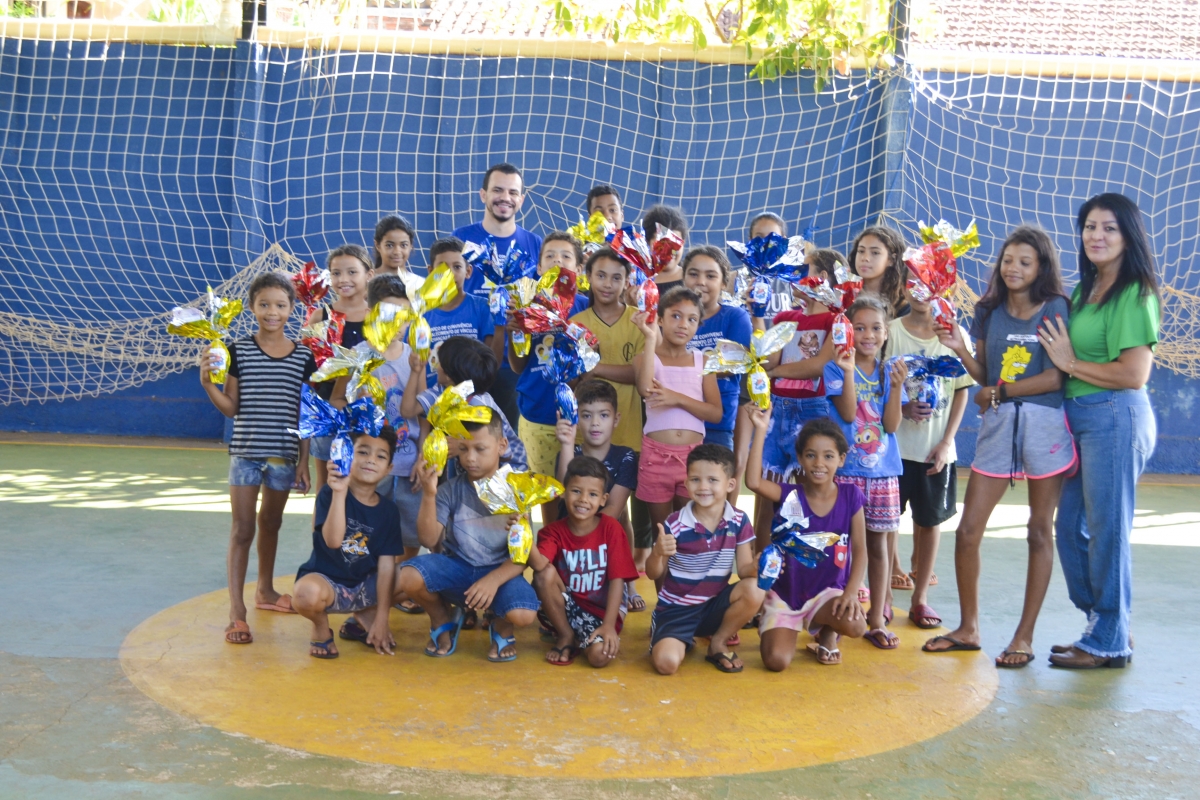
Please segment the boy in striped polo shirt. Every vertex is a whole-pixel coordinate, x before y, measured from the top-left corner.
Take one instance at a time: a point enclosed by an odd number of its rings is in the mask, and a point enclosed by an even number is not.
[[[667,518],[666,530],[659,524],[657,540],[647,561],[646,572],[651,579],[664,578],[651,625],[651,659],[656,670],[663,675],[675,674],[696,637],[711,637],[706,660],[725,673],[741,672],[744,666],[736,652],[721,649],[761,608],[765,595],[755,580],[757,573],[753,551],[754,531],[747,516],[728,502],[728,497],[737,490],[734,453],[722,445],[704,444],[696,447],[687,457],[687,481],[690,503]],[[735,566],[740,580],[735,584],[728,583]]]

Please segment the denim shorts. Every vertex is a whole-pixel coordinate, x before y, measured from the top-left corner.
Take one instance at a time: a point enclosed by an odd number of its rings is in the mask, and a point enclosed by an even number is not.
[[[413,568],[421,574],[427,590],[438,595],[446,602],[465,607],[465,592],[477,581],[495,570],[499,564],[476,567],[457,557],[444,554],[426,554],[403,562],[402,569]],[[503,616],[513,609],[525,609],[537,611],[541,605],[535,591],[523,575],[519,575],[500,585],[490,607],[497,616]]]
[[[765,435],[763,454],[763,468],[776,476],[791,480],[798,479],[799,463],[795,448],[799,433],[804,424],[810,420],[829,416],[828,401],[824,398],[795,398],[771,395],[772,414],[769,428]]]
[[[326,613],[353,613],[377,606],[377,573],[373,572],[357,586],[344,586],[319,573],[308,573],[327,581],[334,593],[334,601],[325,608]]]
[[[330,450],[333,439],[330,435],[325,437],[315,437],[309,440],[309,452],[311,457],[321,461],[329,461],[331,456]]]
[[[730,450],[734,450],[734,431],[714,430],[708,429],[702,443],[719,445],[723,446]]]
[[[296,478],[296,465],[284,459],[279,458],[251,459],[230,455],[229,486],[257,486],[264,485],[268,488],[277,491],[290,491]]]
[[[419,548],[420,544],[417,529],[417,519],[422,499],[421,491],[415,493],[411,492],[412,484],[408,476],[388,476],[376,486],[376,490],[379,495],[393,502],[399,514],[402,545],[407,548]]]

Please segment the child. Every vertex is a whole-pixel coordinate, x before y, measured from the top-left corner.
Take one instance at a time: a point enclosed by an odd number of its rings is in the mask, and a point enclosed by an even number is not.
[[[543,607],[539,617],[555,632],[556,642],[545,658],[554,666],[570,665],[579,651],[584,651],[592,667],[604,667],[617,656],[625,607],[622,588],[638,576],[624,531],[613,517],[601,511],[608,501],[609,472],[601,461],[589,456],[578,456],[570,462],[563,480],[567,516],[539,530],[537,547],[532,553],[530,563],[536,571],[534,582]]]
[[[363,642],[381,654],[393,655],[395,642],[388,627],[388,615],[395,588],[396,556],[403,554],[400,520],[395,507],[377,494],[376,487],[386,480],[396,445],[396,433],[386,424],[377,438],[361,433],[352,435],[354,446],[349,476],[343,476],[332,466],[327,484],[317,495],[314,519],[313,548],[310,558],[299,568],[294,589],[296,611],[314,624],[309,653],[314,658],[333,659],[339,655],[328,619],[330,613],[350,613],[340,631],[341,638]]]
[[[333,310],[346,315],[340,344],[346,348],[353,348],[363,340],[362,332],[363,322],[370,308],[367,301],[367,287],[374,274],[374,266],[365,249],[359,245],[345,244],[330,251],[327,258],[327,268],[330,274],[330,285],[338,299],[332,303]],[[329,448],[333,437],[316,437],[310,443],[311,453],[317,462],[314,488],[318,491],[323,487],[328,473]],[[342,407],[347,404],[344,396],[336,396],[334,391],[335,381],[330,380],[313,385],[319,395],[336,407]],[[321,321],[324,317],[323,312],[317,312],[313,321]]]
[[[532,336],[532,346],[528,355],[519,355],[511,341],[507,356],[513,372],[517,375],[516,390],[519,413],[518,431],[528,453],[530,468],[537,473],[553,475],[559,448],[556,436],[557,410],[554,385],[545,375],[555,335],[547,334],[543,336]],[[547,236],[543,244],[538,268],[539,276],[555,266],[574,272],[578,269],[579,244],[567,234],[556,232]],[[543,521],[553,521],[557,508],[557,503],[547,503],[543,508]],[[586,308],[586,298],[580,292],[567,318]]]
[[[736,652],[719,650],[761,609],[765,594],[757,585],[753,547],[754,535],[747,516],[727,501],[737,490],[733,452],[721,446],[701,444],[687,456],[687,484],[691,502],[668,518],[665,530],[660,524],[657,539],[647,563],[648,577],[664,579],[651,624],[651,659],[656,671],[665,676],[676,673],[696,636],[711,637],[706,660],[723,673],[741,672],[744,666]],[[728,583],[735,566],[740,582]]]
[[[647,211],[643,219],[643,226],[648,244],[652,246],[657,237],[657,231],[660,224],[666,229],[673,232],[686,242],[688,231],[688,222],[680,209],[660,204],[656,204]],[[682,247],[663,270],[653,277],[661,297],[672,289],[683,284],[683,272],[679,265],[683,252]]]
[[[417,242],[415,230],[407,219],[398,215],[389,215],[382,218],[376,226],[374,233],[374,267],[377,274],[387,274],[395,276],[402,276],[408,273],[424,277],[426,270],[410,267],[408,263],[411,253]]]
[[[215,407],[234,422],[231,441],[229,478],[232,521],[227,567],[230,602],[230,624],[225,630],[225,640],[233,645],[252,643],[243,594],[250,547],[258,523],[258,579],[255,596],[256,608],[292,613],[292,597],[274,591],[273,571],[283,511],[292,487],[307,493],[309,485],[308,441],[298,441],[288,430],[298,424],[301,386],[317,368],[310,349],[287,339],[285,328],[295,305],[295,291],[290,279],[273,272],[257,276],[248,288],[249,306],[259,326],[254,334],[229,344],[229,366],[224,389],[212,383],[211,370],[219,364],[219,356],[207,348],[200,360],[200,383]],[[262,509],[257,509],[261,485]]]
[[[765,317],[751,317],[755,330],[764,330],[774,324],[775,315],[783,311],[790,311],[793,307],[793,295],[792,284],[781,279],[772,279],[770,293]],[[747,231],[747,239],[764,238],[772,233],[787,238],[787,227],[782,217],[772,212],[761,212],[751,219]],[[732,294],[735,289],[732,272],[726,283],[726,290]]]
[[[908,402],[903,405],[903,418],[896,434],[903,470],[900,482],[901,513],[911,504],[913,524],[913,576],[896,575],[898,534],[890,543],[892,558],[891,587],[913,588],[909,617],[920,629],[939,627],[942,620],[927,603],[940,537],[940,525],[957,513],[957,486],[955,438],[966,407],[968,388],[974,383],[968,374],[954,379],[937,378],[941,383],[941,398],[936,408],[915,401],[921,381],[910,381],[906,388]],[[906,288],[911,313],[889,323],[888,356],[919,355],[934,357],[955,354],[938,340],[939,325],[933,318],[930,303],[917,300]]]
[[[412,469],[417,459],[420,424],[417,414],[406,417],[402,412],[403,395],[415,371],[419,381],[424,370],[412,368],[412,350],[405,340],[407,325],[396,334],[383,354],[387,361],[373,372],[384,388],[386,400],[384,409],[388,423],[396,433],[397,443],[389,476],[376,487],[380,495],[391,500],[396,506],[400,520],[400,531],[404,548],[403,560],[416,556],[420,545],[415,531],[420,502],[420,489]],[[384,302],[404,308],[409,306],[404,282],[394,274],[380,274],[369,283],[368,300],[372,307]],[[397,608],[406,613],[422,613],[407,597],[397,601]]]
[[[864,637],[879,649],[895,649],[900,640],[885,627],[892,619],[891,605],[889,535],[899,527],[899,477],[902,467],[894,433],[900,423],[902,388],[907,372],[904,362],[896,360],[885,370],[879,358],[887,341],[888,311],[884,301],[874,295],[863,295],[846,311],[854,333],[854,353],[837,353],[834,361],[826,365],[824,375],[831,417],[840,422],[851,447],[836,479],[840,483],[853,483],[864,493],[868,559],[868,572],[871,603],[868,615],[869,630]]]
[[[730,263],[721,249],[711,245],[700,245],[688,251],[682,262],[684,285],[696,292],[701,298],[702,322],[687,348],[707,354],[715,350],[717,342],[722,339],[734,341],[748,348],[753,332],[750,316],[744,308],[721,304],[721,293],[731,269]],[[720,374],[717,379],[723,410],[722,418],[718,422],[706,424],[705,443],[722,445],[730,450],[734,449],[734,429],[739,407],[739,392],[745,376],[734,374]],[[740,482],[740,470],[737,476]]]
[[[467,607],[477,612],[491,610],[489,662],[508,662],[517,658],[513,628],[534,624],[540,604],[535,591],[522,575],[527,564],[510,561],[507,548],[508,530],[516,517],[492,514],[477,495],[473,482],[490,478],[500,466],[500,455],[507,445],[498,413],[487,423],[463,423],[470,435],[458,457],[462,471],[439,488],[437,468],[422,461],[417,467],[423,491],[417,531],[422,545],[434,552],[405,561],[400,570],[399,588],[426,610],[431,622],[430,640],[424,651],[427,656],[444,657],[454,654]]]
[[[908,246],[899,232],[884,226],[872,226],[865,229],[856,237],[850,251],[849,266],[853,273],[863,278],[863,292],[871,292],[882,298],[890,306],[889,310],[894,318],[908,314],[908,299],[905,287],[907,272],[902,256]]]
[[[464,292],[464,283],[472,273],[472,266],[463,258],[464,243],[455,237],[438,239],[430,248],[430,270],[445,264],[453,274],[457,293],[449,302],[426,313],[425,318],[430,327],[432,346],[436,346],[453,336],[464,336],[478,340],[491,347],[499,360],[500,354],[498,347],[493,345],[493,319],[486,299]],[[437,378],[431,366],[426,369],[426,383],[428,388],[436,386]]]
[[[835,482],[836,471],[843,465],[850,446],[838,425],[828,418],[810,420],[803,425],[795,444],[803,470],[800,484],[781,484],[762,478],[762,452],[770,414],[755,407],[750,412],[755,431],[746,478],[747,486],[765,500],[779,504],[794,493],[809,523],[804,533],[826,532],[840,535],[840,541],[825,548],[826,559],[810,569],[785,552],[783,572],[766,594],[760,626],[762,659],[769,671],[784,671],[795,653],[798,632],[804,631],[817,636],[816,653],[819,663],[830,666],[842,663],[837,639],[842,635],[858,638],[866,633],[866,621],[856,594],[866,571],[864,497],[855,484]]]
[[[703,353],[687,349],[700,324],[701,304],[699,295],[680,285],[660,299],[657,325],[647,324],[645,311],[634,314],[633,319],[645,339],[645,350],[634,357],[638,389],[646,404],[646,420],[639,463],[637,496],[648,504],[653,524],[660,527],[675,508],[675,500],[688,495],[685,459],[704,440],[705,422],[719,422],[724,413],[715,376],[703,374]]]
[[[575,458],[585,456],[599,460],[608,471],[604,492],[607,498],[602,510],[621,524],[629,538],[628,546],[632,548],[635,542],[627,508],[627,503],[637,485],[637,455],[634,450],[613,443],[614,429],[619,425],[621,415],[617,408],[618,399],[615,388],[606,381],[588,377],[576,389],[579,418],[579,425],[572,425],[566,420],[558,419],[557,435],[561,450],[558,458],[556,476],[560,482],[565,482],[568,468]],[[631,611],[643,611],[645,604],[630,580],[624,587],[627,603]],[[559,519],[568,512],[565,501],[560,501]],[[581,444],[576,444],[576,436],[581,432]]]
[[[624,225],[624,211],[620,194],[615,187],[605,184],[594,185],[589,191],[585,203],[588,218],[597,211],[601,212],[610,225],[618,229]]]
[[[1065,476],[1077,464],[1077,455],[1063,407],[1065,377],[1052,364],[1036,336],[1038,323],[1046,317],[1068,319],[1069,305],[1064,295],[1057,251],[1046,232],[1023,225],[1012,232],[1003,245],[987,292],[977,304],[971,330],[977,349],[973,357],[957,327],[939,330],[940,341],[961,357],[972,378],[984,386],[976,395],[982,414],[975,457],[956,539],[955,557],[961,612],[959,628],[926,642],[924,651],[973,650],[980,646],[978,591],[981,539],[989,517],[1011,480],[1027,478],[1030,513],[1028,528],[1029,560],[1023,609],[1016,633],[996,662],[997,667],[1022,668],[1033,660],[1032,641],[1035,623],[1050,580],[1054,557],[1053,522]]]

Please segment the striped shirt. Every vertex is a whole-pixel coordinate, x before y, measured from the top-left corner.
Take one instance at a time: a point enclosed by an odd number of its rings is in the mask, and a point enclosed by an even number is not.
[[[677,539],[677,552],[669,558],[663,587],[659,594],[659,605],[699,605],[718,595],[729,582],[736,563],[736,547],[755,541],[754,531],[746,514],[726,502],[721,522],[715,531],[709,532],[697,520],[693,512],[693,503],[689,502],[684,508],[668,517],[665,531]]]
[[[312,353],[306,346],[297,343],[290,354],[281,358],[274,358],[265,353],[251,335],[232,343],[229,348],[231,357],[228,374],[238,380],[238,407],[229,448],[230,455],[252,459],[281,458],[293,463],[299,461],[298,438],[286,430],[298,426],[301,386],[317,369]]]

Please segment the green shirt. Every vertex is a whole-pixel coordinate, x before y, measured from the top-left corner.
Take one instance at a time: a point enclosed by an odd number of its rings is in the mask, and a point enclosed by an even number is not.
[[[1135,283],[1126,287],[1119,296],[1102,306],[1098,304],[1086,304],[1076,310],[1080,291],[1078,286],[1072,296],[1072,312],[1068,324],[1070,336],[1077,360],[1095,363],[1107,363],[1117,360],[1123,350],[1146,345],[1153,347],[1159,340],[1159,303],[1154,295],[1140,297],[1141,284]],[[1103,389],[1076,377],[1069,377],[1066,388],[1066,398],[1079,397],[1099,392]]]

